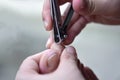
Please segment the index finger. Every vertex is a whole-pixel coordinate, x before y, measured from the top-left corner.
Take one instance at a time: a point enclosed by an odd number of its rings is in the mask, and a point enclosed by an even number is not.
[[[50,0],[45,0],[44,3],[43,7],[42,16],[44,23],[44,27],[45,25],[46,30],[50,31],[52,28],[52,22],[51,13],[50,4]],[[73,0],[58,0],[58,4],[60,5],[66,3],[67,2],[71,2]]]

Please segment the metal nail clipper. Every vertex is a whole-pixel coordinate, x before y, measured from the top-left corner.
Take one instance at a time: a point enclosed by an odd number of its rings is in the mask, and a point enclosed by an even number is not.
[[[74,12],[73,7],[72,9],[72,5],[71,5],[67,15],[63,23],[62,22],[61,18],[60,9],[58,4],[58,0],[50,0],[51,12],[52,19],[53,21],[53,25],[54,37],[54,41],[57,43],[61,43],[67,36],[67,28],[71,19]]]

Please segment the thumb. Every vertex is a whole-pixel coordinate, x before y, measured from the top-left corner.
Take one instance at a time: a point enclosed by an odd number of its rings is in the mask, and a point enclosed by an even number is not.
[[[112,0],[112,3],[111,0],[73,0],[73,7],[75,11],[80,13],[82,15],[87,15],[85,14],[90,15],[107,15],[111,16],[116,15],[120,15],[118,14],[119,12],[118,13],[119,9],[118,1],[120,0]]]
[[[72,47],[66,47],[63,51],[61,55],[60,60],[59,68],[60,68],[64,70],[68,70],[67,69],[70,70],[70,68],[78,68],[77,65],[77,57],[75,49]],[[68,68],[69,66],[69,69]]]
[[[46,74],[44,73],[49,73],[55,70],[57,67],[59,63],[59,54],[55,51],[51,49],[49,49],[43,54],[42,54],[39,64],[40,69],[41,73]]]

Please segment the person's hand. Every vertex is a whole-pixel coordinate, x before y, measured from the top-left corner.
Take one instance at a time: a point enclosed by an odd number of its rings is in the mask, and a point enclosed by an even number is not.
[[[64,47],[60,46],[59,47],[55,47],[57,45],[53,46],[50,47],[54,49],[49,49],[35,55],[31,56],[24,60],[17,73],[16,78],[15,80],[85,80],[85,77],[88,80],[98,80],[96,76],[94,74],[89,68],[85,67],[81,64],[77,58],[76,52],[74,48],[72,47],[68,47],[63,50]],[[61,53],[63,54],[60,54]]]
[[[120,23],[120,0],[57,0],[59,1],[59,5],[63,4],[67,2],[73,3],[72,4],[72,5],[74,9],[74,11],[75,11],[71,21],[69,25],[69,27],[67,31],[68,35],[67,39],[64,42],[65,45],[67,45],[71,43],[72,43],[75,38],[85,26],[87,24],[90,22],[94,22],[98,23],[114,25],[119,25]],[[44,3],[42,15],[43,17],[43,22],[44,20],[46,30],[50,31],[51,29],[52,31],[52,20],[50,12],[51,8],[50,10],[50,5],[49,1],[51,0],[45,0]],[[49,41],[49,45],[50,44],[53,42],[51,38]],[[63,19],[65,15],[66,17],[66,15],[67,9],[64,15],[62,15]]]

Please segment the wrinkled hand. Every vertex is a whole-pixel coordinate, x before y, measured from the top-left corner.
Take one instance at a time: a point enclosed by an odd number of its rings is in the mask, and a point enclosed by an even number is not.
[[[59,5],[63,4],[67,2],[68,2],[72,3],[74,10],[75,11],[71,21],[69,27],[67,31],[68,35],[67,39],[64,42],[64,44],[68,45],[68,44],[72,43],[75,38],[86,25],[87,24],[90,22],[94,22],[98,23],[114,25],[119,25],[120,23],[120,0],[57,0],[59,1]],[[43,16],[43,20],[45,24],[45,28],[49,31],[52,30],[52,19],[50,13],[50,6],[49,1],[51,0],[45,0],[42,14]],[[67,9],[63,16],[62,14],[63,20],[66,15]],[[50,43],[52,42],[51,40]]]
[[[68,47],[64,49],[64,47],[59,45],[53,44],[51,47],[51,49],[49,49],[35,55],[29,57],[24,60],[18,71],[16,76],[16,80],[85,80],[86,77],[86,80],[98,80],[94,74],[89,68],[85,67],[81,64],[77,58],[76,52],[74,48],[72,47]]]

